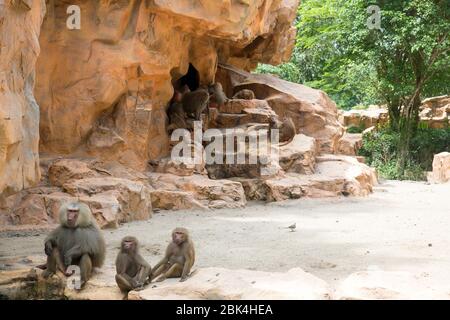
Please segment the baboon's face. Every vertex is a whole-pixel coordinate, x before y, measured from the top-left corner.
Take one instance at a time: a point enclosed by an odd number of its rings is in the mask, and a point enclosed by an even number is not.
[[[135,252],[137,249],[137,240],[131,237],[127,237],[123,239],[122,244],[122,251],[127,252]]]
[[[181,245],[182,243],[186,241],[187,236],[184,232],[180,231],[174,231],[172,235],[173,242],[177,244],[177,245]]]
[[[79,214],[79,210],[74,210],[76,209],[70,210],[71,209],[67,210],[67,225],[70,227],[76,227]]]

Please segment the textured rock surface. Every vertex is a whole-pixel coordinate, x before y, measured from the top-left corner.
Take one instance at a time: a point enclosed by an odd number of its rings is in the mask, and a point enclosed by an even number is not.
[[[147,178],[140,173],[116,164],[102,163],[92,159],[58,159],[44,158],[42,167],[49,171],[43,170],[44,181],[41,186],[27,189],[5,198],[4,203],[0,205],[0,225],[45,225],[58,223],[59,217],[58,213],[59,209],[64,203],[79,200],[89,205],[97,222],[101,228],[116,228],[121,223],[136,220],[145,220],[151,217],[152,213],[151,198],[150,194],[152,190],[151,186],[147,183]]]
[[[45,12],[45,1],[41,0],[27,1],[29,7],[21,5],[22,1],[2,1],[0,5],[0,41],[1,45],[0,56],[0,196],[10,194],[31,186],[38,182],[40,174],[39,169],[38,149],[39,135],[39,109],[33,95],[35,62],[40,52],[38,39],[41,25]]]
[[[349,127],[355,127],[359,128],[364,129],[374,126],[381,125],[387,123],[388,119],[388,109],[377,106],[372,106],[366,110],[355,110],[341,111],[339,115],[339,119],[342,125]]]
[[[337,151],[338,142],[344,132],[344,129],[337,119],[337,109],[336,105],[324,92],[307,87],[299,84],[291,83],[269,75],[251,74],[227,65],[220,65],[218,71],[217,80],[222,83],[228,96],[232,96],[236,92],[242,89],[249,89],[253,91],[257,99],[262,99],[266,100],[272,109],[281,117],[287,116],[292,118],[296,126],[297,132],[313,137],[317,140],[321,150],[325,152],[333,153]]]
[[[54,6],[49,5],[48,14],[43,25],[40,40],[42,49],[37,68],[36,97],[41,109],[41,151],[68,155],[76,151],[93,155],[108,160],[115,160],[138,169],[145,168],[147,160],[167,155],[169,150],[165,108],[173,93],[172,81],[178,80],[188,72],[190,64],[196,69],[199,83],[191,85],[208,84],[214,80],[217,62],[230,62],[243,68],[255,67],[257,62],[278,63],[289,58],[294,41],[295,31],[291,24],[295,17],[298,0],[214,1],[197,1],[177,0],[98,2],[77,0],[70,3],[80,6],[82,14],[81,30],[67,30],[66,25],[66,2],[53,0]]]
[[[326,282],[299,268],[292,269],[285,273],[242,270],[233,270],[221,268],[201,268],[196,270],[186,282],[180,283],[178,279],[169,279],[161,283],[153,283],[141,291],[133,291],[128,294],[128,300],[199,299],[221,299],[225,300],[236,299],[271,300],[275,299],[310,300],[315,299],[320,300],[332,298],[332,290]],[[0,271],[0,297],[5,297],[11,299],[66,299],[89,300],[120,300],[124,298],[114,280],[115,271],[113,267],[100,269],[81,291],[71,290],[66,285],[66,278],[59,273],[47,280],[43,279],[41,275],[42,271],[37,269],[24,268],[16,270]]]
[[[341,140],[339,142],[338,153],[346,155],[355,156],[358,154],[358,150],[362,147],[362,134],[356,133],[350,134],[352,133],[345,133]]]
[[[152,203],[154,208],[165,209],[172,209],[209,208],[213,209],[226,208],[237,208],[245,206],[246,199],[242,185],[240,183],[228,180],[212,180],[205,176],[196,174],[191,176],[177,176],[170,174],[149,173],[150,184],[156,191],[152,193]]]
[[[448,128],[450,125],[450,96],[446,95],[442,96],[433,97],[422,100],[419,110],[419,114],[420,122],[430,128]],[[373,126],[386,124],[388,120],[388,110],[384,107],[374,105],[365,110],[355,110],[341,111],[339,115],[339,120],[342,125],[349,127],[356,127],[362,129],[366,129]]]
[[[279,159],[280,165],[284,171],[289,172],[294,172],[304,174],[311,174],[315,172],[315,163],[319,148],[314,138],[306,136],[302,134],[297,134],[294,138],[292,142],[286,145],[280,147]]]
[[[433,169],[431,173],[430,171],[427,176],[429,182],[438,183],[444,183],[450,181],[450,152],[442,152],[434,155],[432,166]]]
[[[211,299],[226,300],[276,300],[280,299],[291,300],[316,300],[331,299],[332,292],[329,286],[322,280],[306,272],[299,268],[292,269],[285,273],[242,270],[232,270],[221,268],[206,268],[199,269],[190,277],[188,281],[181,283],[175,279],[170,279],[153,287],[137,292],[131,292],[128,296],[130,300],[186,299],[205,300]]]
[[[372,186],[377,184],[377,179],[375,170],[360,162],[355,157],[332,155],[326,155],[315,157],[317,162],[314,174],[287,173],[270,179],[235,179],[242,183],[248,199],[256,200],[277,201],[307,197],[315,198],[320,197],[353,196],[365,196],[372,192]]]

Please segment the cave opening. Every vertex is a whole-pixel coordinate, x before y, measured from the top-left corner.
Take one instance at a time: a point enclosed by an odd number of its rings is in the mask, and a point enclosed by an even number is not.
[[[173,85],[175,89],[180,89],[185,85],[189,86],[190,91],[193,91],[197,89],[200,85],[200,78],[199,73],[195,67],[190,63],[189,64],[189,65],[187,73],[177,80],[175,82]]]

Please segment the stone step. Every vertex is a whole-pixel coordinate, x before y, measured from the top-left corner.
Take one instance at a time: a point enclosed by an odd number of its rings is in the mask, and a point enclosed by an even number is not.
[[[149,182],[155,191],[151,193],[152,207],[156,209],[170,210],[193,209],[204,209],[239,208],[246,206],[246,197],[242,186],[240,183],[225,179],[217,180],[210,179],[205,175],[195,174],[188,176],[181,176],[165,173],[148,173]]]
[[[305,197],[317,198],[320,197],[333,197],[342,195],[347,196],[364,196],[372,192],[372,185],[377,184],[377,178],[374,169],[367,166],[359,162],[354,158],[346,156],[327,155],[317,157],[317,162],[315,174],[308,175],[293,173],[286,173],[284,176],[270,179],[256,179],[234,178],[233,180],[242,183],[244,189],[248,200],[280,201]]]

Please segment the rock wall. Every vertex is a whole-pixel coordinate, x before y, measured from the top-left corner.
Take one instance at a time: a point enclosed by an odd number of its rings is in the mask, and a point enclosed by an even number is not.
[[[33,96],[35,62],[40,52],[40,48],[38,40],[41,24],[45,14],[45,0],[14,0],[12,1],[1,1],[0,6],[0,200],[4,196],[31,186],[37,182],[40,176],[38,154],[39,128],[39,108]]]
[[[145,168],[147,160],[167,155],[169,150],[165,109],[173,93],[173,84],[189,72],[189,86],[194,87],[214,81],[218,63],[231,63],[245,69],[254,68],[258,62],[279,63],[289,58],[294,41],[295,30],[291,25],[295,17],[298,0],[215,1],[209,0],[99,1],[75,0],[70,3],[81,7],[81,30],[69,30],[66,25],[68,3],[56,0],[49,3],[48,13],[43,24],[40,40],[42,51],[37,66],[36,99],[41,107],[40,144],[41,152],[52,154],[89,154],[103,159],[114,160],[137,169]]]

